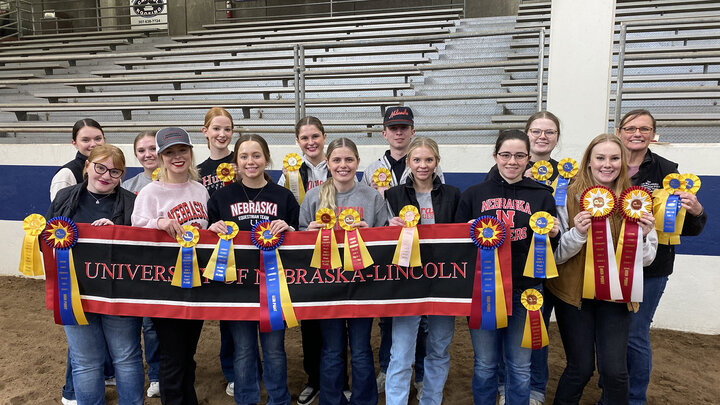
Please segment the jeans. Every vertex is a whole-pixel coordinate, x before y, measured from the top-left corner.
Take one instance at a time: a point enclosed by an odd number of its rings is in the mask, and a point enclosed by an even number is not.
[[[645,277],[644,282],[644,289],[643,300],[637,313],[631,314],[627,356],[627,363],[629,379],[629,403],[633,405],[644,405],[647,400],[646,393],[652,369],[652,352],[649,333],[652,320],[666,286],[668,279],[667,275],[659,277]]]
[[[392,323],[392,342],[390,362],[387,371],[385,391],[386,404],[408,404],[409,384],[412,372],[412,364],[414,359],[417,363],[416,350],[416,343],[419,329],[422,329],[422,319],[427,319],[426,353],[424,361],[424,382],[420,404],[441,404],[444,385],[448,375],[450,360],[448,349],[454,333],[454,316],[431,316],[424,317],[418,316],[394,317]]]
[[[530,366],[532,350],[521,347],[527,310],[521,305],[520,298],[522,291],[513,291],[513,315],[508,317],[508,326],[497,330],[469,329],[474,351],[474,371],[472,385],[474,404],[492,404],[496,402],[498,386],[498,372],[500,360],[502,357],[506,366],[505,396],[507,405],[525,404],[529,403],[530,387]],[[535,288],[542,292],[542,286],[538,284]]]
[[[323,343],[321,358],[320,387],[321,385],[319,405],[344,405],[348,402],[343,394],[344,368],[343,348],[346,344],[344,333],[346,325],[349,339],[352,371],[352,393],[350,404],[355,405],[377,405],[378,396],[372,349],[370,345],[370,338],[373,318],[352,318],[350,319],[329,319],[320,321]]]
[[[67,338],[72,368],[72,377],[76,398],[80,404],[105,404],[105,386],[104,365],[107,349],[110,353],[115,369],[118,397],[120,404],[143,404],[144,378],[140,340],[141,318],[85,313],[89,325],[66,325],[64,328]]]
[[[160,367],[159,362],[159,344],[156,331],[152,322],[151,318],[145,316],[142,320],[142,330],[144,345],[145,360],[148,365],[148,380],[151,382],[155,382],[159,381],[159,371]]]
[[[62,389],[62,397],[69,400],[76,400],[73,381],[72,376],[72,366],[70,356],[70,352],[68,348],[65,378],[65,384]],[[115,377],[115,372],[110,354],[106,348],[105,354],[104,367],[104,376],[105,380]]]
[[[162,405],[197,405],[198,401],[194,387],[196,365],[194,358],[203,324],[203,320],[194,320],[163,318],[152,318],[158,337],[160,353],[160,373],[159,378],[161,399]]]
[[[383,373],[387,373],[388,366],[390,362],[391,352],[393,324],[393,317],[381,317],[379,323],[381,341],[379,351],[379,361],[380,369]],[[417,332],[417,340],[414,365],[415,371],[415,382],[422,382],[424,375],[425,342],[427,335],[427,321],[426,317],[422,317],[420,327]]]
[[[580,308],[566,303],[560,300],[556,301],[555,312],[567,360],[566,367],[559,381],[555,396],[555,404],[578,404],[582,396],[583,390],[595,370],[596,356],[599,373],[603,383],[603,390],[601,400],[603,404],[623,405],[628,403],[627,346],[631,313],[624,303],[583,299]]]
[[[227,321],[226,324],[232,338],[234,346],[234,397],[236,404],[254,404],[260,402],[260,371],[258,365],[258,335],[259,321]],[[259,333],[260,342],[262,349],[262,356],[264,364],[262,376],[268,396],[267,404],[290,404],[290,396],[287,384],[287,371],[285,347],[285,329],[263,333]]]
[[[233,339],[228,328],[228,321],[220,321],[219,324],[221,345],[219,354],[221,369],[223,374],[228,382],[234,381],[234,346]]]

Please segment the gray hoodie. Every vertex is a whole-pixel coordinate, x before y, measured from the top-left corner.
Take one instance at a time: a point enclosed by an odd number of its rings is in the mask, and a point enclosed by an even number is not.
[[[336,196],[335,200],[337,205],[336,216],[343,210],[349,208],[353,208],[358,211],[362,220],[363,220],[371,227],[378,227],[387,225],[388,222],[387,211],[383,198],[378,191],[362,183],[355,183],[354,187],[346,193],[336,192]],[[306,230],[310,222],[315,221],[315,215],[319,207],[319,193],[322,187],[317,187],[310,190],[306,195],[300,208],[299,229]]]

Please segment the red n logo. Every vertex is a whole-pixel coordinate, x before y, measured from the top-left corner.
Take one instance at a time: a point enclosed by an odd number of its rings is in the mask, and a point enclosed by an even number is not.
[[[506,228],[514,229],[514,218],[515,210],[506,212],[502,210],[496,210],[496,215],[499,221],[504,224]],[[510,231],[508,230],[506,229],[506,231]]]

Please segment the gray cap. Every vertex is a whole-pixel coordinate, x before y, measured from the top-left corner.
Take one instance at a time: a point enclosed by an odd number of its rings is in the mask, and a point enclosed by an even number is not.
[[[177,127],[167,127],[169,128],[164,128],[158,131],[156,135],[157,153],[159,154],[169,147],[178,144],[186,145],[193,147],[188,133],[184,129]]]

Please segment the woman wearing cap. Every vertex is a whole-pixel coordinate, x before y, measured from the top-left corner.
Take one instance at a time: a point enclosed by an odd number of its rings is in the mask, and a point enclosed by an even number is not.
[[[208,228],[207,203],[209,196],[207,190],[197,181],[198,177],[193,155],[193,147],[188,134],[184,129],[171,127],[162,129],[156,135],[157,152],[160,157],[159,165],[158,181],[149,184],[141,190],[137,197],[131,225],[164,230],[174,239],[183,232],[183,225],[191,225],[202,230]],[[160,354],[160,393],[163,404],[184,404],[193,405],[198,403],[194,387],[195,375],[195,364],[194,357],[203,324],[203,320],[172,319],[152,317],[158,335]],[[188,213],[185,207],[192,207],[192,212]],[[180,218],[175,212],[185,212]]]

